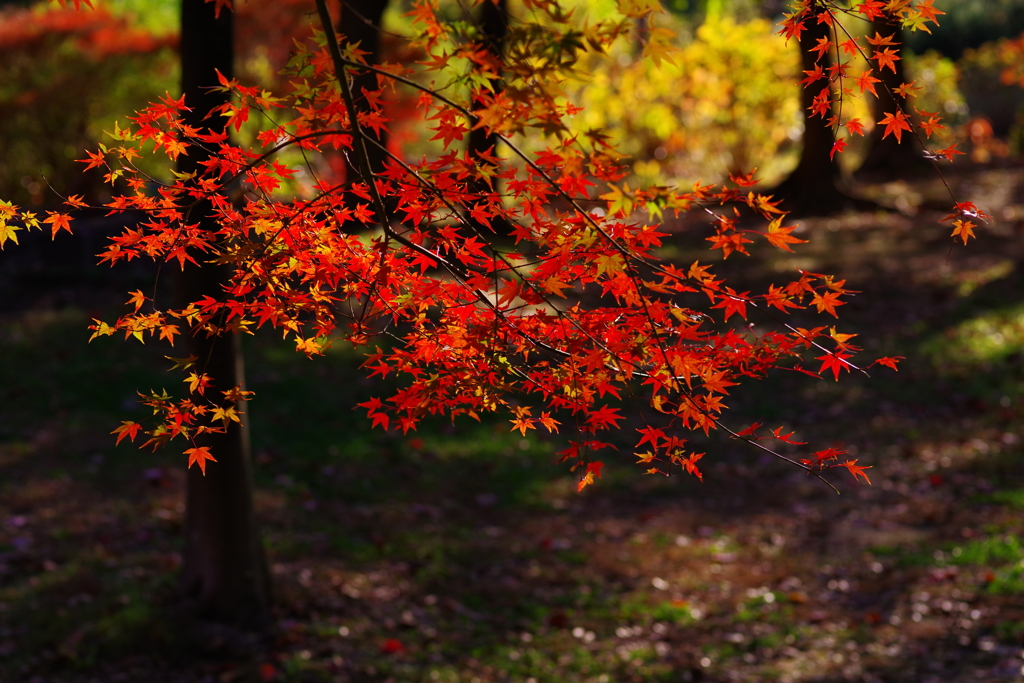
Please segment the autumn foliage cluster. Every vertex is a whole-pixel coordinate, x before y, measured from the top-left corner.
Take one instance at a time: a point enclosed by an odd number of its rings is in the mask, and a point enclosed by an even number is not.
[[[147,220],[115,237],[100,256],[107,264],[141,258],[180,265],[214,261],[231,267],[222,292],[176,308],[141,291],[132,293],[128,311],[114,322],[95,321],[94,336],[116,335],[176,343],[182,336],[244,333],[271,324],[311,357],[342,340],[366,350],[368,375],[402,379],[397,392],[361,404],[375,425],[411,431],[428,415],[469,416],[504,410],[516,430],[567,431],[574,435],[563,455],[581,474],[580,489],[601,475],[602,433],[623,425],[619,399],[632,398],[644,417],[635,454],[648,473],[688,472],[699,477],[701,456],[688,446],[687,433],[719,429],[754,444],[765,438],[794,443],[782,430],[731,429],[720,420],[731,387],[777,368],[831,378],[879,364],[896,368],[897,358],[856,363],[854,339],[829,323],[851,293],[842,279],[804,271],[761,292],[735,291],[708,263],[676,264],[657,257],[666,237],[658,222],[664,214],[699,210],[708,216],[707,245],[728,259],[761,241],[788,252],[802,241],[773,198],[757,192],[752,173],[736,173],[722,186],[629,188],[619,156],[600,129],[570,135],[567,120],[581,111],[564,93],[585,53],[603,53],[642,17],[651,28],[644,58],[670,63],[675,53],[666,34],[658,31],[659,4],[645,0],[621,0],[617,18],[585,22],[554,0],[525,0],[527,15],[512,24],[501,55],[494,52],[470,21],[448,21],[433,0],[414,1],[411,17],[418,32],[408,40],[426,56],[419,64],[366,64],[364,52],[335,34],[325,2],[311,3],[321,19],[310,42],[298,45],[285,70],[291,91],[278,95],[222,77],[219,87],[233,96],[216,114],[237,131],[249,120],[261,121],[254,146],[236,146],[225,131],[183,124],[184,99],[168,95],[111,129],[111,140],[83,157],[84,167],[102,171],[115,196],[101,208],[109,214],[143,212]],[[860,96],[894,102],[875,76],[898,60],[894,35],[856,36],[845,25],[859,18],[924,29],[941,14],[929,0],[865,0],[850,7],[820,0],[801,0],[783,22],[780,40],[797,40],[810,24],[828,24],[831,34],[812,49],[821,60],[803,83],[828,82],[811,109],[816,113],[839,112],[827,121],[835,132],[834,155],[873,123],[906,144],[916,137],[936,163],[953,158],[956,148],[927,149],[928,137],[942,125],[936,113],[891,110],[877,123],[846,117],[842,104]],[[152,424],[124,422],[117,435],[154,446],[211,432],[240,419],[247,394],[239,388],[212,395],[202,359],[171,354],[188,387],[184,399],[162,391],[143,396],[156,415]],[[376,133],[389,127],[385,104],[410,93],[443,153],[430,158],[404,158],[378,146]],[[33,213],[0,203],[0,246],[23,228],[73,229],[68,212]],[[139,158],[157,156],[173,161],[198,149],[211,153],[202,170],[157,186],[137,165]],[[338,151],[351,161],[352,178],[329,177],[280,161],[289,150],[305,156]],[[864,469],[835,448],[789,461],[814,473],[838,465],[867,480]],[[950,200],[954,235],[967,242],[979,213],[972,204]],[[501,144],[475,156],[464,148],[472,128],[499,135]],[[799,328],[786,322],[787,313],[805,308],[828,317],[819,327]],[[216,454],[193,444],[186,452],[203,470]],[[370,71],[377,86],[352,92],[352,74]],[[195,207],[211,205],[217,228],[209,231]],[[871,68],[852,74],[845,58],[867,58]],[[370,168],[371,151],[386,154],[383,172]],[[86,209],[80,197],[68,196],[68,209]],[[757,329],[736,323],[757,318]]]

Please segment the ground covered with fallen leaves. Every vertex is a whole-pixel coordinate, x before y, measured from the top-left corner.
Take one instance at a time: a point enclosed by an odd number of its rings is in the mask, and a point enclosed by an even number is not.
[[[803,221],[798,235],[812,241],[791,255],[775,252],[730,259],[716,268],[751,285],[788,277],[794,267],[837,274],[862,293],[840,311],[839,330],[858,334],[867,356],[906,356],[898,374],[884,369],[830,383],[787,372],[732,391],[730,425],[785,426],[816,449],[841,446],[870,468],[871,487],[836,473],[840,495],[785,463],[713,434],[704,444],[704,478],[644,476],[628,454],[635,423],[623,426],[625,451],[605,458],[604,478],[581,494],[554,455],[561,442],[510,433],[508,422],[437,424],[409,437],[372,430],[352,405],[382,391],[357,373],[357,357],[344,347],[311,362],[264,334],[247,346],[257,483],[256,503],[273,580],[275,630],[247,653],[222,638],[179,633],[170,619],[182,539],[184,459],[115,445],[109,433],[121,420],[143,417],[134,392],[168,385],[164,350],[105,339],[88,346],[86,325],[153,278],[144,270],[97,274],[89,264],[90,241],[56,252],[38,244],[7,250],[0,267],[0,623],[0,681],[432,681],[463,682],[764,681],[967,682],[1024,680],[1024,215],[1024,170],[979,166],[949,176],[958,200],[970,199],[995,215],[968,247],[950,245],[942,185],[935,180],[861,188],[879,201],[902,208]],[[700,256],[701,225],[681,220],[664,255],[687,263]]]

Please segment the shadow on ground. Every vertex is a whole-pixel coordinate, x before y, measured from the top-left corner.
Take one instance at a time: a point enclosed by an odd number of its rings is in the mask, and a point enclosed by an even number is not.
[[[868,355],[906,355],[902,370],[827,382],[784,373],[733,391],[731,424],[785,425],[817,448],[839,444],[870,469],[871,487],[835,475],[841,495],[789,466],[714,435],[706,442],[705,480],[643,476],[628,456],[633,423],[623,425],[623,454],[606,458],[605,478],[581,495],[555,454],[562,442],[512,434],[502,419],[478,425],[439,422],[408,436],[373,431],[352,405],[382,391],[357,373],[355,355],[342,347],[316,362],[298,356],[271,335],[259,335],[247,347],[258,485],[257,506],[274,580],[276,631],[255,657],[236,657],[213,635],[196,651],[166,617],[180,557],[184,481],[181,457],[114,446],[109,432],[122,420],[140,416],[134,392],[176,383],[158,349],[104,339],[86,346],[88,318],[103,316],[151,273],[131,271],[80,288],[75,256],[59,277],[49,277],[44,252],[37,270],[4,260],[6,299],[0,341],[0,680],[27,681],[1020,681],[1024,655],[1024,473],[1020,467],[1024,336],[1024,193],[1019,169],[975,169],[952,178],[958,194],[990,207],[996,218],[969,247],[952,247],[935,210],[941,188],[925,184],[874,188],[880,199],[902,199],[905,213],[854,214],[803,223],[801,236],[812,241],[794,255],[766,253],[718,264],[719,272],[756,284],[801,269],[838,273],[863,294],[841,310],[840,330],[858,333]],[[669,257],[694,260],[685,243],[700,241],[696,226],[680,224]]]

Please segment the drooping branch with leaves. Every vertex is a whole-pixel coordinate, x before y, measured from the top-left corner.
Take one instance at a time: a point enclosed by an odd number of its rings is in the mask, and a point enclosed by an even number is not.
[[[471,22],[446,21],[432,0],[417,0],[410,15],[419,33],[409,39],[428,56],[417,66],[365,63],[363,51],[335,32],[336,22],[324,0],[315,0],[319,26],[312,42],[298,46],[286,71],[293,92],[280,98],[222,75],[217,89],[231,97],[214,112],[238,130],[250,119],[263,119],[254,146],[235,145],[220,126],[189,123],[184,100],[168,96],[113,129],[113,142],[87,154],[86,167],[102,169],[119,193],[102,208],[110,213],[145,212],[148,220],[114,238],[100,258],[109,264],[142,257],[176,264],[215,262],[230,272],[222,290],[177,307],[140,291],[132,294],[129,311],[111,324],[96,320],[93,336],[157,337],[172,344],[183,335],[245,333],[269,323],[294,341],[297,350],[313,357],[341,339],[367,350],[367,374],[404,380],[396,393],[361,404],[375,425],[409,432],[430,414],[458,417],[505,411],[514,429],[574,432],[564,456],[580,474],[580,489],[600,477],[601,436],[624,421],[618,399],[631,398],[646,417],[634,452],[648,473],[701,473],[687,434],[718,429],[765,450],[764,437],[796,443],[781,430],[729,428],[721,418],[730,388],[779,368],[827,378],[880,365],[896,368],[895,357],[858,363],[852,336],[826,322],[806,329],[786,322],[789,311],[807,309],[833,318],[851,293],[837,277],[802,271],[762,292],[736,291],[705,262],[681,266],[657,257],[666,236],[658,222],[666,212],[700,211],[709,216],[707,242],[727,259],[760,240],[788,252],[800,242],[774,198],[756,192],[753,174],[734,174],[723,186],[629,188],[625,172],[602,130],[572,133],[567,121],[580,110],[564,93],[584,53],[606,51],[615,40],[629,40],[638,17],[648,25],[645,59],[672,59],[657,2],[620,2],[618,17],[590,23],[555,0],[526,0],[524,15],[509,23],[501,51],[483,50]],[[825,121],[834,154],[842,151],[846,135],[863,133],[864,123],[847,117],[843,102],[875,91],[871,73],[850,74],[843,59],[868,48],[842,24],[857,17],[920,28],[937,17],[930,0],[866,0],[849,7],[821,0],[801,0],[783,23],[781,39],[796,39],[813,24],[829,27],[811,51],[823,64],[810,70],[807,82],[829,81],[809,105]],[[213,380],[200,357],[174,358],[186,377],[188,396],[155,393],[144,397],[155,413],[155,423],[124,422],[116,434],[154,447],[220,430],[242,419],[242,388],[208,392]],[[386,102],[414,91],[422,117],[442,151],[428,158],[407,159],[379,142],[388,125]],[[141,155],[164,155],[170,160],[199,152],[203,167],[158,185],[135,165]],[[865,468],[831,447],[801,458],[772,453],[814,474],[837,465],[866,480]],[[0,245],[20,226],[70,228],[69,214],[53,211],[42,218],[5,204]],[[916,125],[899,107],[880,122],[887,135],[926,138],[940,124],[931,118]],[[309,157],[333,149],[345,155],[354,178],[321,177]],[[951,199],[955,234],[966,242],[981,211]],[[465,145],[474,130],[502,143],[509,160]],[[213,208],[214,228],[189,221],[189,210],[201,202]],[[877,69],[889,67],[895,55],[871,38]],[[192,444],[191,459],[204,470],[211,454]],[[957,153],[950,147],[926,153],[936,162]],[[514,243],[491,232],[498,223],[509,226]],[[78,197],[67,197],[68,207],[85,208]],[[759,327],[735,324],[755,317]],[[501,88],[492,84],[500,64]]]

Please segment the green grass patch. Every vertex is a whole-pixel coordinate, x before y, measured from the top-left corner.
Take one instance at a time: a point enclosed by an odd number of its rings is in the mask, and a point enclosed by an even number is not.
[[[1015,508],[1024,508],[1024,489],[1016,489],[1010,490],[1000,491],[981,497],[985,501],[1004,505]]]
[[[987,312],[970,318],[928,338],[921,346],[921,352],[931,359],[937,370],[944,374],[953,373],[1000,361],[1013,354],[1024,351],[1024,304]]]
[[[959,548],[959,553],[955,547],[948,562],[955,565],[975,565],[982,566],[1003,565],[1008,563],[1017,562],[1024,558],[1024,550],[1018,537],[1011,534],[987,538],[972,542]]]

